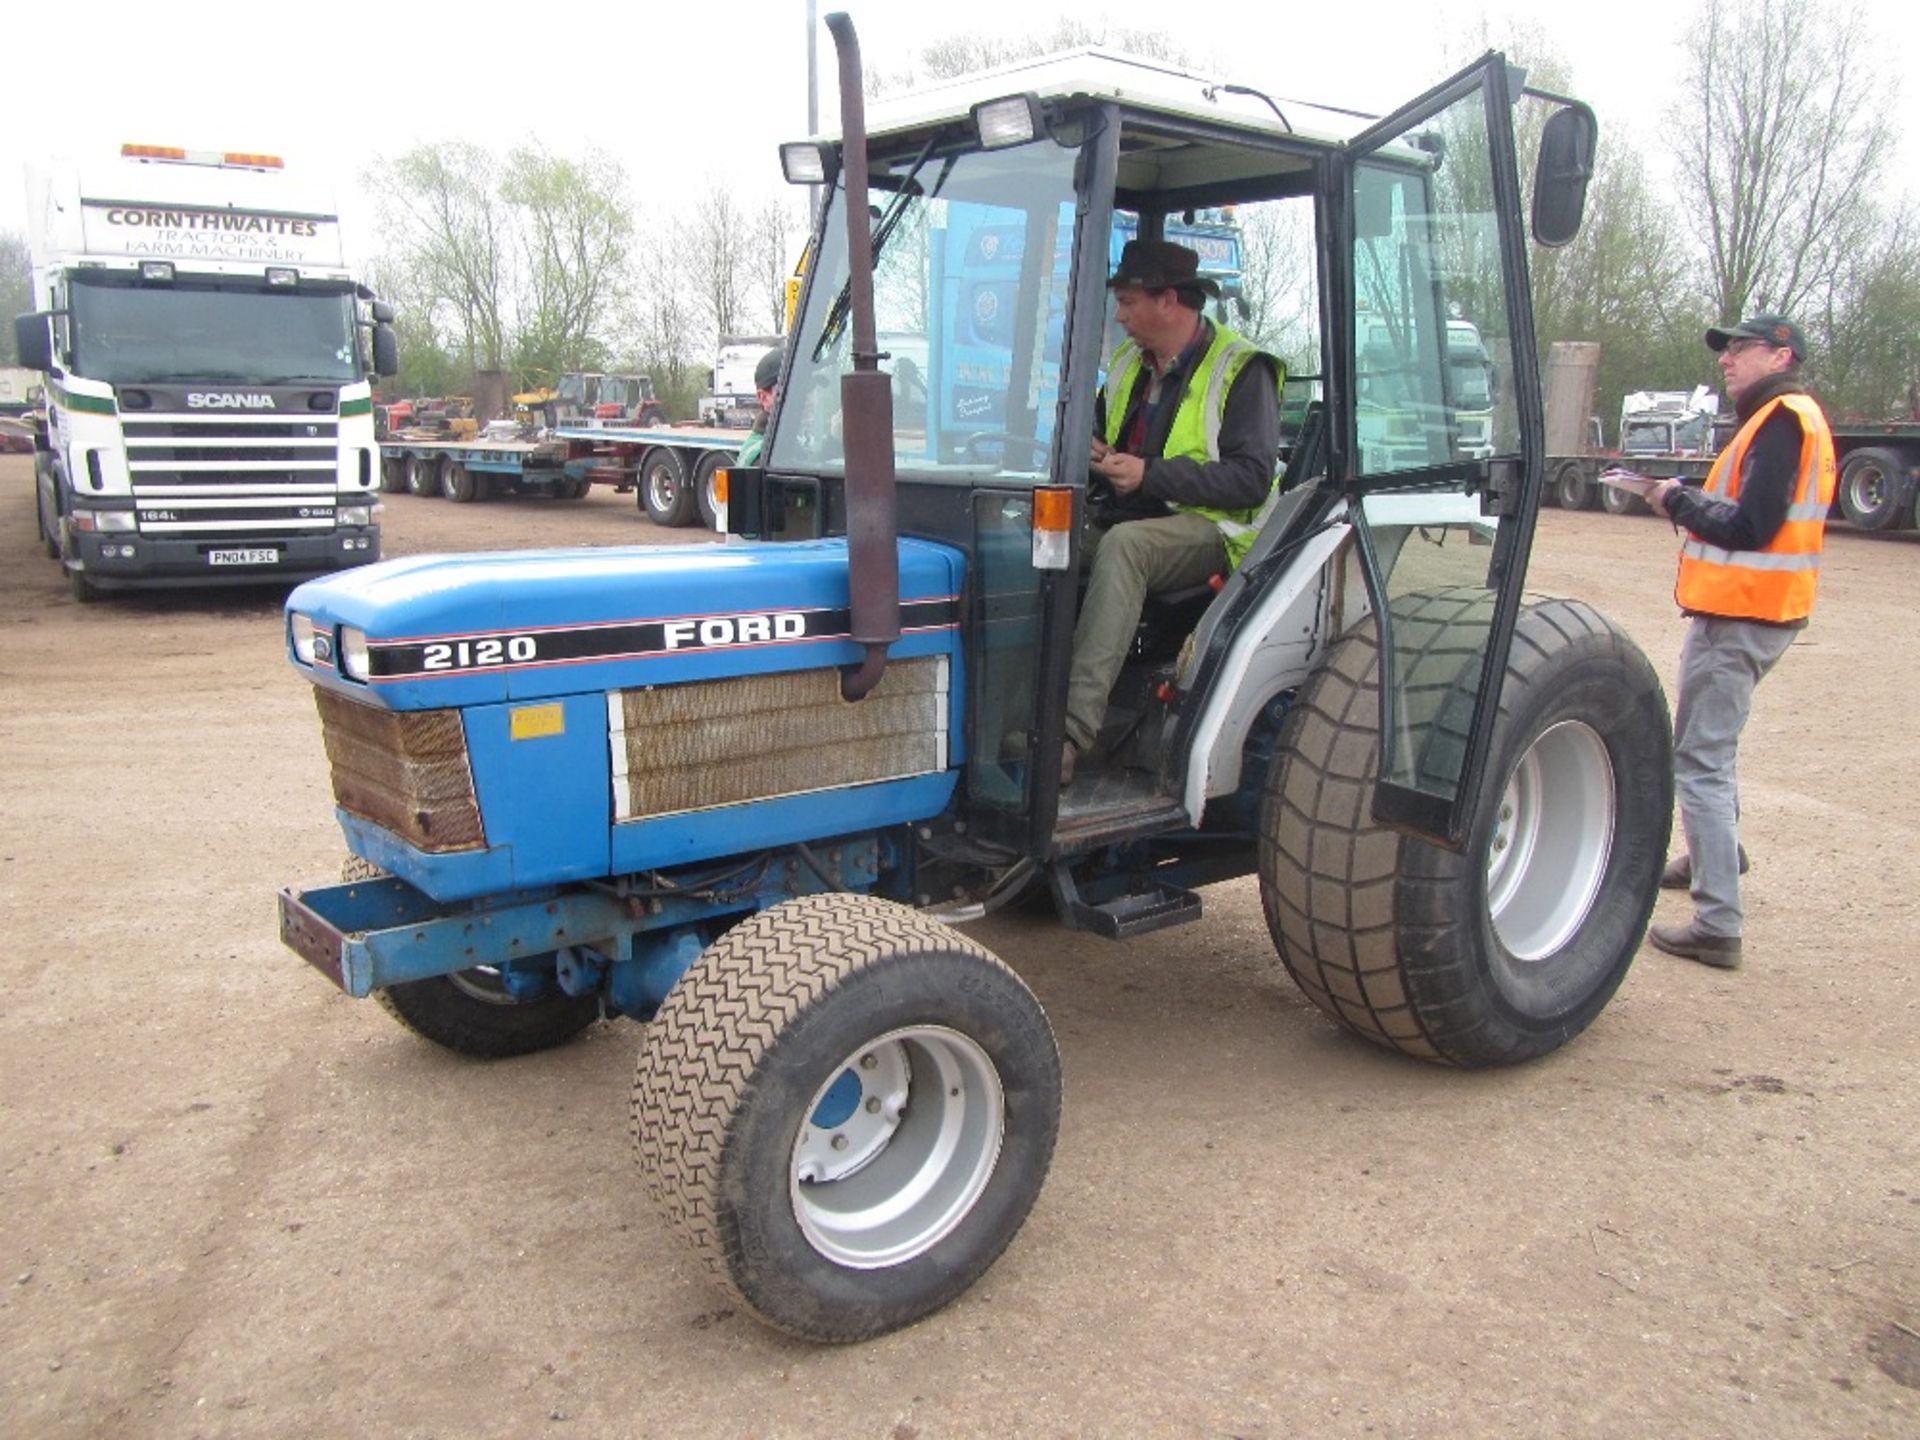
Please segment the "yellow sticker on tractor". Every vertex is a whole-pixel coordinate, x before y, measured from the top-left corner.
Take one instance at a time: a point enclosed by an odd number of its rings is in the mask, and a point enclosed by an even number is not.
[[[543,738],[565,734],[564,708],[559,702],[515,709],[510,712],[510,738],[515,741]]]

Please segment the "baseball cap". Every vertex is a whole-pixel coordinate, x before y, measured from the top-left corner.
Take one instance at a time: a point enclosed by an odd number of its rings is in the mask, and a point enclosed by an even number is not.
[[[784,352],[782,347],[775,347],[765,352],[756,365],[754,376],[756,390],[771,390],[778,384]]]
[[[1775,348],[1791,348],[1795,361],[1804,361],[1807,353],[1806,339],[1799,326],[1786,317],[1773,314],[1759,314],[1743,320],[1732,326],[1710,328],[1705,335],[1706,344],[1712,351],[1723,351],[1732,340],[1744,338],[1758,339]]]

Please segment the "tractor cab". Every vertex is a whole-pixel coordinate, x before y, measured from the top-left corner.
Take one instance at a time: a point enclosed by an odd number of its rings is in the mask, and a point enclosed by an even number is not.
[[[790,180],[825,184],[826,200],[762,472],[737,477],[732,529],[762,539],[800,539],[861,529],[848,481],[859,459],[842,390],[856,363],[854,233],[870,246],[874,365],[893,389],[890,432],[880,443],[898,532],[953,545],[965,555],[966,697],[964,819],[972,835],[1045,860],[1159,832],[1247,832],[1263,766],[1300,675],[1350,622],[1374,612],[1387,638],[1386,715],[1377,811],[1446,844],[1465,832],[1492,711],[1483,676],[1499,674],[1524,578],[1543,445],[1511,124],[1520,75],[1492,55],[1390,117],[1373,123],[1133,58],[1085,50],[925,90],[873,116],[855,167],[848,144],[816,140],[782,149]],[[1057,760],[1086,525],[1102,521],[1088,469],[1096,402],[1116,331],[1106,281],[1124,238],[1169,238],[1194,248],[1223,293],[1211,314],[1284,365],[1283,442],[1259,539],[1244,563],[1200,592],[1151,600],[1092,763],[1063,790]],[[1432,685],[1432,625],[1395,623],[1396,595],[1457,587],[1447,626],[1445,706],[1408,694],[1403,682],[1417,662]],[[1485,363],[1457,364],[1463,333]],[[903,376],[922,390],[921,403],[902,404]],[[1495,398],[1484,375],[1512,377]]]

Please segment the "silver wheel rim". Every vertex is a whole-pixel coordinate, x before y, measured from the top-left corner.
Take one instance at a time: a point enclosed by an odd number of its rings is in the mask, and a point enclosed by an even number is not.
[[[498,970],[493,967],[476,967],[450,973],[445,977],[453,988],[469,997],[492,1005],[511,1006],[519,1003],[506,990]]]
[[[659,513],[667,513],[672,509],[677,497],[678,487],[669,471],[662,465],[651,468],[648,477],[649,499],[654,510]]]
[[[1005,1099],[997,1069],[982,1048],[966,1036],[945,1027],[914,1027],[890,1031],[846,1057],[810,1100],[791,1154],[790,1193],[794,1216],[810,1245],[826,1259],[854,1269],[875,1269],[905,1263],[931,1250],[961,1222],[979,1199],[993,1173],[1004,1133]]]
[[[1854,505],[1857,512],[1863,515],[1871,514],[1880,509],[1885,502],[1891,485],[1879,466],[1869,463],[1856,465],[1850,484]]]
[[[1582,722],[1563,721],[1541,732],[1513,770],[1501,796],[1487,859],[1488,905],[1494,931],[1505,949],[1520,961],[1540,961],[1558,952],[1581,929],[1602,887],[1616,826],[1616,798],[1612,760],[1598,732]]]

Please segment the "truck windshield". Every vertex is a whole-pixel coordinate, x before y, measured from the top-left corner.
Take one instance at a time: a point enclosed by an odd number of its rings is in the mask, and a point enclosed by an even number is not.
[[[258,384],[309,382],[349,383],[362,378],[351,296],[179,284],[163,287],[76,277],[69,297],[72,364],[76,375],[115,384],[213,380]]]
[[[1047,473],[1059,381],[1074,214],[1074,151],[1046,139],[1002,151],[871,159],[868,207],[889,223],[875,231],[874,299],[881,368],[893,378],[895,471],[925,478],[997,476],[1037,484]],[[804,314],[795,328],[791,366],[774,429],[769,464],[777,468],[838,475],[843,467],[840,376],[851,369],[852,326],[840,297],[848,281],[844,193],[834,190]]]

